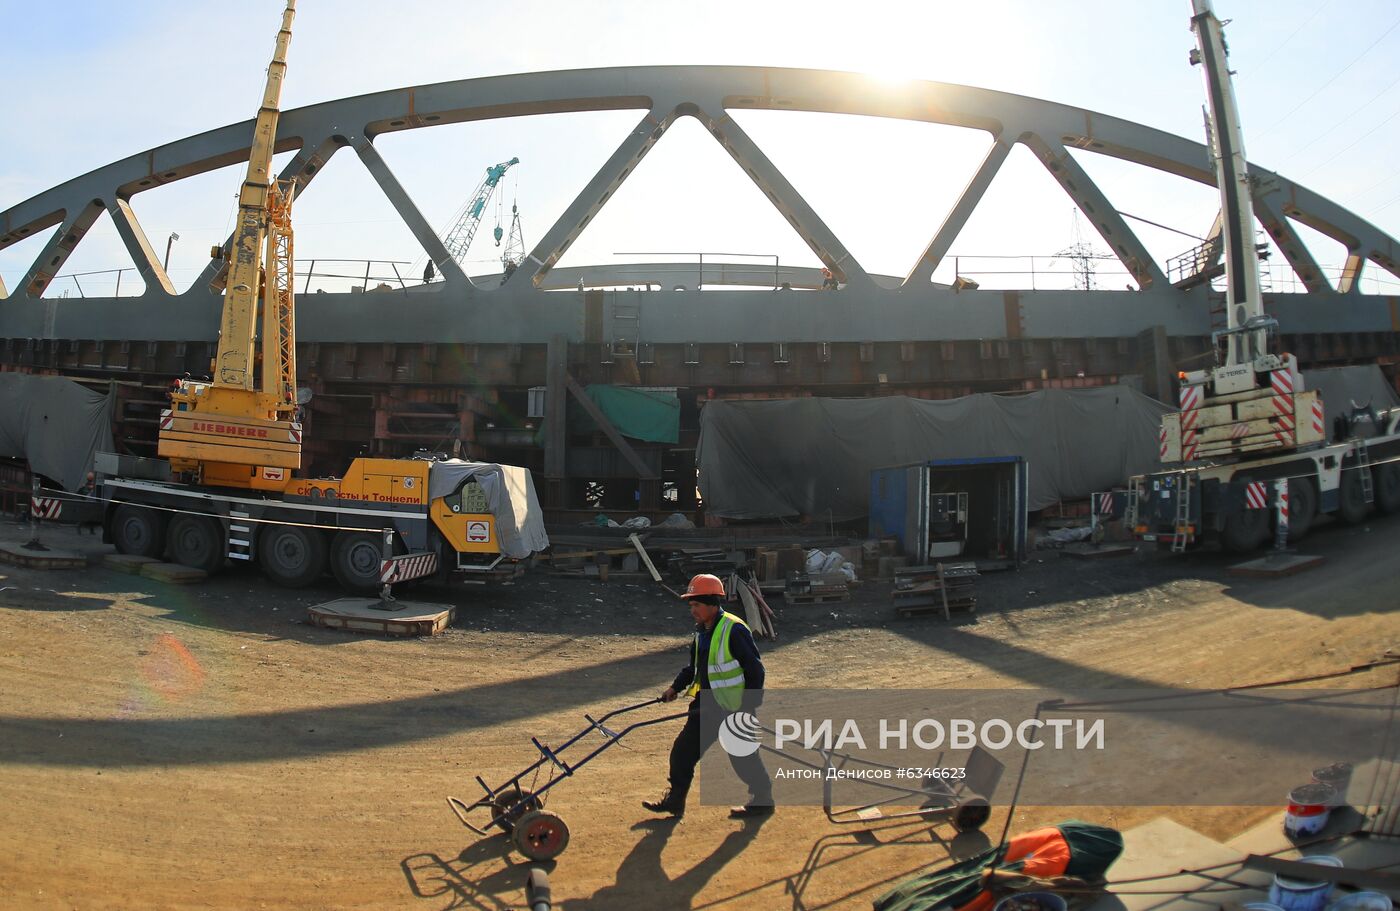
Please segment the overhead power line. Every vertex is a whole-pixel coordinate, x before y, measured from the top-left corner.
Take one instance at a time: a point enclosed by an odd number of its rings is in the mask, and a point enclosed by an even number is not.
[[[1377,39],[1316,90],[1296,105],[1285,115],[1258,135],[1266,135],[1288,120],[1300,109],[1328,87],[1372,50],[1400,24],[1400,18],[1397,18]]]
[[[1254,66],[1261,70],[1282,48],[1286,46],[1309,24],[1325,9],[1330,5],[1331,0],[1317,6],[1312,13],[1279,44],[1261,61]]]
[[[1400,115],[1400,110],[1397,111],[1365,133],[1350,144],[1323,161],[1302,175],[1306,177],[1357,145],[1363,140],[1367,138]]]
[[[1384,88],[1351,112],[1338,120],[1327,129],[1315,131],[1314,137],[1306,144],[1293,152],[1290,158],[1298,156],[1324,138],[1333,135],[1336,128],[1348,122],[1359,113],[1373,104],[1382,96],[1400,83],[1399,76]]]

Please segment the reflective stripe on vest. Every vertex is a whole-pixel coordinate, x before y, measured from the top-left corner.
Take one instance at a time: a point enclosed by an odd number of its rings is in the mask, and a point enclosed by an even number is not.
[[[732,711],[737,710],[741,705],[744,686],[744,674],[739,662],[733,658],[730,648],[730,636],[735,624],[744,625],[744,621],[732,614],[721,611],[710,639],[706,668],[709,686],[721,706]],[[699,649],[700,633],[696,633],[694,661],[696,669],[695,678],[688,693],[693,696],[699,693]]]

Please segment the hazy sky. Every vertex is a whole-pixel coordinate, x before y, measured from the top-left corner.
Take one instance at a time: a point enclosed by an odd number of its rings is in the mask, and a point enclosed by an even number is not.
[[[1186,63],[1192,43],[1187,0],[983,0],[979,2],[632,2],[378,2],[302,0],[293,28],[284,109],[391,88],[480,76],[583,67],[668,64],[733,64],[829,68],[981,86],[1083,107],[1200,140],[1203,93],[1199,69]],[[0,0],[9,78],[0,98],[0,211],[91,168],[254,115],[284,2],[77,2],[54,4]],[[1392,235],[1400,235],[1400,4],[1377,0],[1219,0],[1216,12],[1225,18],[1249,158],[1335,200]],[[903,275],[926,244],[990,141],[983,133],[936,126],[827,115],[745,112],[735,116],[868,270]],[[674,126],[570,251],[563,265],[646,259],[617,253],[743,253],[803,266],[816,261],[734,164],[692,119]],[[490,164],[518,155],[522,162],[501,185],[505,207],[518,200],[528,248],[534,244],[640,116],[632,111],[422,129],[381,139],[383,154],[432,223],[442,225],[461,206]],[[1028,260],[976,260],[979,255],[1037,255],[1036,270],[1069,267],[1051,258],[1076,240],[1072,204],[1028,152],[1018,148],[953,251],[966,273],[1025,273]],[[414,261],[422,253],[352,153],[337,154],[296,206],[297,254],[303,267],[334,258]],[[136,196],[132,204],[159,254],[176,231],[169,270],[178,288],[188,286],[230,229],[241,165]],[[1206,232],[1217,204],[1214,189],[1078,152],[1118,209],[1198,236]],[[105,216],[64,267],[66,274],[131,264]],[[0,274],[12,292],[42,242],[34,239],[0,252]],[[1189,248],[1191,238],[1130,222],[1159,260]],[[490,243],[491,213],[468,257],[470,271],[498,269],[500,252]],[[1324,267],[1341,264],[1341,247],[1303,229]],[[112,276],[79,278],[88,294],[113,293]],[[1028,285],[1026,275],[982,276],[984,286]],[[54,282],[50,294],[77,293],[72,280]],[[1386,293],[1400,293],[1400,281],[1384,275]],[[140,288],[129,272],[121,293]],[[1111,273],[1101,284],[1123,287]]]

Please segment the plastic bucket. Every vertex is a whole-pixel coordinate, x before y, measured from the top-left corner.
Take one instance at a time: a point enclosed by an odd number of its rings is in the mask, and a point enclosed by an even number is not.
[[[1336,798],[1336,789],[1330,784],[1315,782],[1292,789],[1288,796],[1287,810],[1284,819],[1284,832],[1287,837],[1296,838],[1317,834],[1325,827]]]
[[[1048,892],[1026,892],[1006,896],[995,904],[994,911],[1067,911],[1067,904],[1064,898],[1054,893]]]
[[[1327,911],[1391,911],[1393,905],[1390,898],[1385,894],[1377,892],[1356,892],[1337,899],[1329,905]]]
[[[1328,882],[1315,882],[1295,880],[1276,874],[1270,886],[1268,898],[1270,903],[1277,905],[1285,911],[1321,911],[1325,908],[1332,884]],[[1315,855],[1298,858],[1300,862],[1324,866],[1341,867],[1344,863],[1339,859],[1329,855]]]
[[[1313,770],[1312,775],[1314,782],[1331,785],[1335,790],[1333,806],[1340,806],[1346,804],[1346,797],[1353,771],[1353,767],[1350,763],[1340,762],[1328,766]]]

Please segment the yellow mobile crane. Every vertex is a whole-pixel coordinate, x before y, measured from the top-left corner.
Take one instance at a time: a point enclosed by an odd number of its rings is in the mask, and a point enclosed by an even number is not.
[[[158,460],[135,460],[110,454],[97,456],[98,489],[104,504],[104,537],[124,553],[168,558],[212,573],[228,560],[257,562],[274,581],[291,587],[311,584],[329,568],[344,587],[362,591],[435,573],[514,574],[523,559],[549,545],[529,470],[520,467],[457,460],[360,458],[339,478],[295,478],[301,462],[301,425],[297,422],[291,209],[293,188],[270,177],[295,0],[287,1],[252,139],[248,170],[242,189],[218,344],[210,381],[178,380],[160,422]]]
[[[212,382],[180,380],[171,396],[172,408],[160,421],[158,455],[170,460],[172,470],[197,482],[232,487],[278,489],[292,470],[300,467],[302,425],[296,422],[295,349],[293,290],[293,238],[290,218],[293,190],[291,182],[278,182],[270,177],[295,0],[287,2],[256,121],[247,174],[240,191],[239,210],[217,350],[211,366]]]

